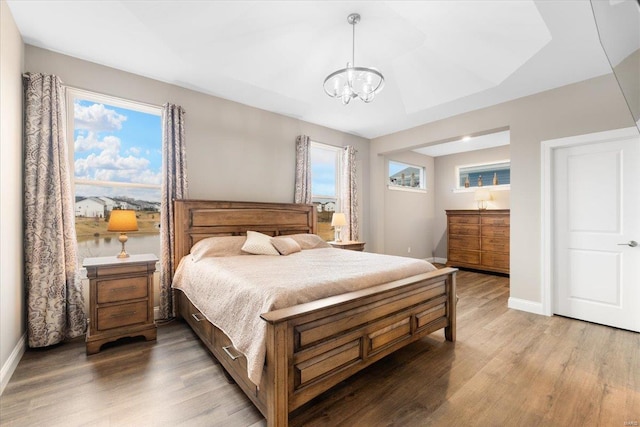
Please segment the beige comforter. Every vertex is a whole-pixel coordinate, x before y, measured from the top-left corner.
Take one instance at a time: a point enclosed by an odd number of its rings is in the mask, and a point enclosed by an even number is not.
[[[228,335],[236,349],[242,352],[247,358],[249,379],[256,385],[260,383],[265,357],[266,323],[259,317],[262,313],[364,288],[435,270],[434,266],[424,260],[328,248],[301,251],[287,256],[248,255],[204,258],[194,262],[189,254],[182,259],[174,277],[173,287],[182,290],[196,307],[205,315],[208,320]]]

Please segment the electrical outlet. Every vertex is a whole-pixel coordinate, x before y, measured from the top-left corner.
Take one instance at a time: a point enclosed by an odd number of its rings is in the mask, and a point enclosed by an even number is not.
[[[408,247],[407,249],[407,253],[411,253],[411,247]]]

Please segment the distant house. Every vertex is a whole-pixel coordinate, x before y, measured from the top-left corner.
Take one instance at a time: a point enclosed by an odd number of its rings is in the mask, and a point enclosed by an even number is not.
[[[102,196],[98,197],[98,199],[102,200],[105,204],[105,208],[107,212],[111,212],[114,208],[118,206],[117,202],[114,200],[110,198]]]
[[[336,203],[332,201],[325,203],[323,206],[324,211],[329,212],[335,212],[336,208]]]
[[[103,218],[106,213],[106,205],[104,201],[97,197],[90,197],[75,202],[75,217],[94,217]]]

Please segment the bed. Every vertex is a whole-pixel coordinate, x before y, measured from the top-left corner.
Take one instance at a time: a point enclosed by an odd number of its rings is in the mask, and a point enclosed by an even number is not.
[[[260,375],[250,377],[254,356],[248,352],[249,357],[238,351],[215,319],[209,320],[200,302],[189,288],[173,290],[177,314],[187,322],[209,350],[265,417],[269,426],[287,426],[289,413],[350,376],[387,355],[443,327],[446,340],[455,341],[456,322],[455,269],[444,268],[384,282],[372,286],[260,313],[258,322],[264,329],[264,361]],[[198,242],[212,236],[241,236],[252,230],[272,236],[289,236],[317,232],[317,214],[315,205],[295,204],[182,200],[174,203],[175,231],[174,270]],[[349,252],[336,249],[315,249],[317,254],[323,253],[331,259],[339,253]],[[353,263],[364,263],[366,258],[353,258]],[[347,256],[376,256],[353,252]],[[282,263],[291,256],[272,259]],[[309,254],[303,252],[295,259],[302,259]],[[233,260],[229,258],[230,268],[234,268]],[[260,265],[258,255],[254,264]]]

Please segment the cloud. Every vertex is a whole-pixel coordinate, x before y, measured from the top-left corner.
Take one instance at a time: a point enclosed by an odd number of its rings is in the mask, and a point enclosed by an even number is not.
[[[90,132],[85,136],[80,136],[75,140],[76,152],[87,151],[94,149],[100,149],[99,153],[90,153],[86,157],[76,159],[74,165],[75,177],[80,179],[150,184],[161,185],[161,173],[149,169],[150,160],[130,154],[140,151],[136,149],[129,149],[130,155],[122,156],[120,152],[121,142],[117,136],[107,136],[100,140],[96,138],[94,133]]]
[[[93,104],[89,106],[83,106],[77,102],[74,105],[74,123],[75,129],[84,129],[96,132],[121,130],[122,126],[122,122],[126,121],[127,117],[118,113],[114,110],[106,108],[103,104]]]

